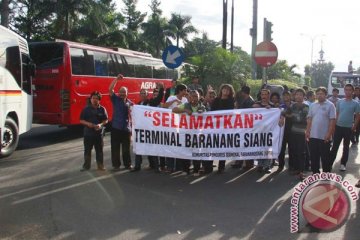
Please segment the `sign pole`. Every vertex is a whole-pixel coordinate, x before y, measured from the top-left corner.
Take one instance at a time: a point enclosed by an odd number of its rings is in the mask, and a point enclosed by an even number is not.
[[[256,80],[255,79],[257,78],[256,74],[257,70],[257,65],[255,60],[254,59],[255,55],[255,51],[257,43],[257,16],[258,4],[258,0],[253,0],[253,16],[252,29],[250,30],[250,34],[252,37],[252,55],[251,53],[252,59],[252,79]]]
[[[265,84],[267,84],[267,67],[262,67],[262,85]]]

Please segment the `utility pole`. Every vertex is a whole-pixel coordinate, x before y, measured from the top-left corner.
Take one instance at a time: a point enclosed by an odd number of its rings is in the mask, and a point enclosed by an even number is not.
[[[234,31],[234,0],[232,0],[232,4],[231,17],[231,44],[230,51],[233,52],[234,44],[233,45]]]
[[[264,18],[263,29],[263,41],[272,41],[272,28],[273,24],[271,22],[267,21],[267,18]],[[263,67],[262,76],[262,82],[263,84],[267,84],[267,67]]]
[[[222,44],[222,48],[226,49],[227,37],[227,2],[228,2],[227,0],[223,0],[223,33]]]
[[[252,51],[251,55],[252,69],[252,79],[256,79],[257,65],[254,58],[255,54],[256,47],[257,43],[257,14],[258,4],[258,0],[253,0],[253,25],[251,29],[250,30],[250,34],[252,37]]]

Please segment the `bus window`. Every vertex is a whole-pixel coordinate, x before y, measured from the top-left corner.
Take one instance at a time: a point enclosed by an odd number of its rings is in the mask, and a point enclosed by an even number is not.
[[[138,78],[151,78],[153,77],[152,70],[152,65],[151,61],[139,59],[135,59],[137,60],[135,66],[135,76]]]
[[[122,74],[124,74],[124,67],[122,63],[121,56],[117,54],[109,54],[108,62],[109,72],[109,76],[116,76],[121,73]]]
[[[108,76],[108,64],[107,59],[108,61],[108,56],[106,53],[96,52],[94,53],[95,65],[95,72],[96,76]]]
[[[332,77],[331,80],[332,86],[337,88],[341,87],[339,80],[337,77]]]
[[[70,48],[71,59],[72,73],[75,75],[95,75],[94,62],[94,56],[93,52],[85,49],[82,49]]]
[[[13,47],[8,47],[6,50],[6,59],[5,68],[9,70],[14,77],[20,88],[21,86],[21,63],[19,47],[17,46],[11,46]]]
[[[353,85],[355,86],[359,86],[360,82],[360,81],[359,77],[355,77],[354,80]]]
[[[23,73],[23,79],[22,88],[26,93],[31,94],[31,78],[33,74],[33,64],[30,58],[27,54],[22,53],[22,57]]]
[[[155,66],[154,67],[153,72],[153,76],[154,78],[165,79],[166,77],[166,68],[165,66],[157,65]]]
[[[62,64],[63,64],[63,55],[64,55],[63,51],[64,45],[61,43],[52,43],[40,44],[34,43],[29,45],[30,55],[35,64],[37,69],[42,69],[55,68]]]
[[[122,60],[124,65],[124,76],[131,77],[135,77],[135,69],[136,59],[131,57],[126,57],[122,56]]]
[[[167,78],[172,79],[178,79],[178,78],[176,70],[171,69],[167,69]]]

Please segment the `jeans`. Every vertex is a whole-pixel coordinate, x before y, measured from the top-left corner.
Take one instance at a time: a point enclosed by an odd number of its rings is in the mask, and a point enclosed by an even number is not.
[[[305,135],[303,134],[292,133],[291,136],[291,140],[290,145],[291,143],[291,149],[293,152],[292,157],[293,155],[293,162],[295,169],[296,170],[303,173],[305,165],[306,153],[307,149],[306,148],[306,144]]]
[[[331,143],[329,142],[325,142],[324,140],[320,139],[310,138],[309,141],[310,152],[311,162],[311,169],[314,174],[316,173],[320,173],[320,158],[321,160],[322,168],[323,172],[330,172],[332,164],[330,160],[330,147]]]
[[[340,144],[343,139],[343,151],[341,159],[341,164],[346,166],[346,164],[348,160],[349,152],[349,148],[352,131],[351,128],[337,126],[336,124],[334,136],[334,142],[330,153],[331,167],[335,161]]]
[[[159,165],[158,157],[154,156],[148,156],[149,163],[149,167],[153,168],[158,171]],[[136,155],[135,158],[135,169],[139,169],[141,168],[142,160],[142,155]]]
[[[258,164],[258,167],[266,168],[270,168],[271,167],[272,159],[259,159],[257,160]]]
[[[131,165],[130,146],[130,132],[129,132],[125,130],[121,130],[113,128],[111,131],[111,152],[112,166],[115,168],[119,168],[121,164],[120,159],[120,144],[122,148],[122,153],[123,163],[125,167],[129,167]]]
[[[282,168],[285,166],[285,158],[286,146],[288,146],[289,164],[289,168],[292,169],[294,168],[293,158],[292,154],[293,152],[291,149],[290,130],[285,129],[288,130],[284,132],[283,138],[282,145],[280,153],[278,157],[279,163],[279,167]]]
[[[96,135],[94,136],[84,136],[84,141],[83,139],[84,147],[84,161],[83,168],[86,169],[90,169],[91,165],[91,153],[93,146],[95,149],[96,157],[96,161],[98,165],[103,165],[103,136],[101,135]]]

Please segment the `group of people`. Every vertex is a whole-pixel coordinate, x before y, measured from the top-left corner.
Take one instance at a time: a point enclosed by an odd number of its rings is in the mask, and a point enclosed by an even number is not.
[[[187,86],[174,80],[170,88],[164,89],[164,84],[158,83],[153,91],[153,95],[150,99],[146,89],[140,89],[140,100],[138,104],[172,109],[174,113],[190,115],[194,112],[212,111],[230,109],[259,108],[282,108],[281,118],[285,121],[285,126],[281,151],[277,159],[263,159],[257,160],[257,170],[264,173],[271,173],[273,166],[278,165],[277,171],[283,171],[285,164],[285,153],[288,149],[288,164],[290,172],[304,180],[306,170],[316,173],[320,173],[320,161],[323,172],[331,172],[334,164],[341,141],[343,141],[343,150],[341,161],[340,170],[345,172],[348,159],[350,142],[357,143],[359,138],[358,132],[360,107],[358,99],[354,98],[356,89],[350,83],[345,86],[345,98],[338,99],[338,90],[334,89],[332,97],[328,98],[327,88],[319,87],[314,92],[305,87],[283,91],[282,96],[276,92],[272,93],[266,88],[261,89],[255,101],[250,95],[250,90],[249,86],[243,86],[239,92],[235,93],[233,86],[229,84],[221,84],[218,94],[211,86],[207,87],[205,95],[198,78],[194,76],[193,83]],[[131,164],[130,144],[131,138],[131,122],[130,107],[134,104],[127,97],[128,90],[125,86],[121,86],[118,94],[113,93],[115,86],[124,78],[121,74],[110,83],[109,92],[113,108],[113,115],[111,123],[111,158],[113,171],[118,171],[121,165],[120,156],[120,145],[122,150],[122,161],[125,168],[135,172],[141,169],[143,155],[135,155],[135,166]],[[91,149],[95,148],[97,166],[98,170],[105,170],[103,162],[103,139],[104,127],[108,121],[107,109],[100,105],[101,94],[96,91],[90,94],[90,104],[83,109],[80,118],[80,123],[84,125],[84,163],[81,170],[85,171],[91,168]],[[157,172],[162,171],[166,172],[183,171],[190,174],[191,161],[186,159],[178,159],[154,156],[148,156],[149,167]],[[192,161],[194,175],[211,173],[215,167],[212,161]],[[236,161],[230,166],[237,168],[250,169],[254,167],[254,160]],[[218,163],[217,169],[218,173],[224,172],[226,158]]]

